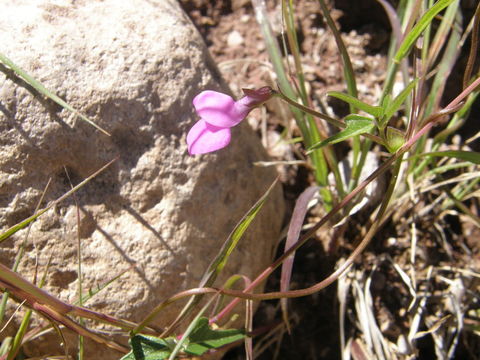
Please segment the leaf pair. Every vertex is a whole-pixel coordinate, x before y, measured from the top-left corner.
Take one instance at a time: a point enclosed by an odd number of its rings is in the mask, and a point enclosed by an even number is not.
[[[240,340],[245,337],[244,331],[235,329],[221,330],[213,330],[209,327],[207,318],[201,317],[197,323],[195,328],[190,334],[188,343],[184,344],[182,351],[187,354],[195,356],[200,356],[211,349],[216,349],[226,345]],[[165,339],[158,338],[151,336],[141,335],[137,335],[131,338],[130,342],[132,351],[120,359],[123,360],[163,360],[168,358],[173,350],[176,346],[178,341],[175,337],[169,337]]]
[[[339,99],[348,103],[353,108],[361,110],[369,114],[374,118],[355,114],[349,114],[345,119],[345,128],[334,135],[322,141],[315,144],[309,148],[309,152],[321,147],[337,143],[359,135],[371,133],[378,124],[379,129],[384,129],[393,115],[395,114],[405,101],[419,80],[415,79],[393,100],[389,97],[384,98],[381,106],[373,106],[361,101],[355,97],[350,95],[338,92],[329,92],[328,95]],[[398,129],[388,128],[386,143],[388,149],[394,152],[404,143],[403,135]]]

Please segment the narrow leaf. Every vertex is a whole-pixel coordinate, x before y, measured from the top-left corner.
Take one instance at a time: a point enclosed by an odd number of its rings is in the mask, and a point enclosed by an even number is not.
[[[449,5],[442,17],[441,22],[436,31],[435,36],[428,49],[428,64],[427,69],[430,69],[430,66],[436,62],[438,57],[441,53],[444,46],[448,38],[448,33],[451,31],[455,31],[455,25],[456,19],[458,12],[458,8],[460,5],[460,1],[455,1]],[[457,26],[460,28],[463,26]]]
[[[115,158],[84,180],[69,191],[60,197],[56,200],[52,202],[45,208],[39,211],[33,215],[17,224],[6,230],[0,234],[0,243],[8,238],[15,233],[24,228],[44,213],[68,197],[86,184],[92,179],[101,173],[115,161],[118,160]]]
[[[337,98],[348,103],[356,108],[366,112],[366,113],[370,114],[375,117],[381,117],[383,113],[382,107],[378,106],[374,106],[367,104],[352,96],[344,93],[333,91],[327,93],[327,95]]]
[[[106,135],[110,137],[110,134],[92,121],[92,120],[82,114],[55,94],[49,90],[40,82],[31,76],[25,71],[14,63],[2,53],[0,53],[0,61],[6,65],[10,68],[19,76],[26,82],[36,90],[43,95],[49,98],[67,110],[73,113]]]
[[[456,158],[461,160],[468,161],[475,164],[480,165],[480,153],[471,151],[456,151],[453,150],[449,151],[442,151],[425,153],[413,156],[408,159],[420,157],[445,157]]]
[[[395,113],[405,101],[408,96],[418,82],[418,79],[414,79],[414,80],[410,82],[408,86],[404,89],[402,91],[394,100],[389,103],[387,108],[385,112],[384,121],[384,123],[387,123],[388,121]]]
[[[422,108],[424,118],[430,115],[439,108],[443,94],[444,94],[447,82],[445,80],[451,74],[453,67],[461,53],[461,40],[463,35],[462,28],[462,17],[460,12],[457,12],[446,44],[441,51],[441,58],[438,63],[438,65],[434,68],[435,76],[430,88],[427,98],[425,99]],[[432,58],[428,58],[431,62]]]
[[[360,135],[372,131],[375,127],[373,120],[369,118],[356,115],[357,119],[347,118],[345,122],[346,124],[346,128],[332,136],[314,145],[308,149],[307,153],[309,153],[313,150],[324,146],[337,143],[345,140],[354,136]]]
[[[276,179],[267,190],[265,193],[252,207],[243,217],[235,227],[225,242],[217,255],[210,265],[209,268],[203,277],[199,287],[211,286],[216,278],[216,276],[223,268],[226,264],[229,257],[248,228],[263,206],[268,197],[278,181],[278,179]]]
[[[341,36],[341,34],[334,21],[328,9],[324,0],[318,0],[324,17],[328,26],[332,32],[333,35],[343,62],[343,70],[348,92],[350,95],[356,97],[358,92],[357,87],[354,70],[346,47]],[[351,106],[349,111],[354,112],[355,108]]]
[[[90,288],[82,294],[82,299],[83,303],[85,303],[91,298],[104,289],[117,280],[127,272],[131,270],[131,268],[127,268],[111,278],[111,279],[99,284],[92,288]],[[79,300],[77,299],[74,304],[77,305],[79,304]]]
[[[394,58],[394,62],[399,63],[409,52],[411,48],[416,41],[429,24],[430,24],[435,16],[446,7],[456,0],[439,0],[422,16],[418,22],[406,36],[400,46]]]

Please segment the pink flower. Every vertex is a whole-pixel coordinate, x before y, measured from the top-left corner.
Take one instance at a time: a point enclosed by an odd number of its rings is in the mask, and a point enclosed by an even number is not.
[[[208,90],[202,92],[193,99],[193,104],[197,113],[201,118],[190,130],[187,135],[187,140],[188,150],[190,155],[202,154],[212,152],[224,148],[230,143],[231,137],[231,133],[230,128],[240,123],[248,114],[252,109],[260,105],[269,99],[275,92],[269,87],[263,87],[257,90],[243,89],[245,96],[236,101],[231,97],[225,94],[214,91]]]

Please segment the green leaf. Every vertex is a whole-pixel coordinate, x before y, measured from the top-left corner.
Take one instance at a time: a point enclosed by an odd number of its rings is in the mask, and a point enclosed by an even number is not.
[[[169,338],[166,340],[158,338],[152,336],[142,335],[136,335],[129,340],[130,344],[133,350],[119,360],[162,360],[167,359],[171,352],[172,343],[174,343],[174,338]]]
[[[210,349],[216,349],[231,343],[241,340],[245,337],[244,331],[236,329],[220,330],[212,330],[209,326],[209,321],[206,317],[201,317],[189,337],[187,346],[183,348],[184,352],[191,355],[200,356]],[[119,360],[164,360],[168,358],[177,343],[177,339],[173,337],[169,337],[165,339],[144,335],[136,335],[129,340],[132,350]]]
[[[332,91],[327,93],[327,95],[337,98],[348,103],[356,108],[366,112],[366,113],[370,114],[375,117],[379,118],[383,115],[383,111],[382,107],[378,106],[374,106],[367,104],[352,96],[341,92]]]
[[[366,117],[354,114],[353,114],[346,117],[345,121],[346,125],[345,129],[326,139],[320,142],[315,144],[308,149],[307,153],[309,153],[313,150],[330,144],[334,144],[345,140],[354,136],[360,135],[371,131],[375,128],[375,124],[371,118]]]
[[[190,335],[189,339],[190,343],[186,348],[185,352],[192,355],[200,356],[210,349],[216,349],[226,345],[240,340],[245,337],[244,331],[239,329],[216,330],[212,330],[209,326],[207,318],[204,317],[198,320],[197,326]]]
[[[422,33],[430,24],[435,16],[446,7],[456,0],[439,0],[423,15],[417,23],[408,34],[407,34],[394,57],[394,62],[398,63],[406,56],[407,56],[411,48],[416,41]]]
[[[425,153],[413,156],[408,159],[411,159],[421,157],[446,157],[455,158],[473,163],[474,164],[480,165],[480,153],[471,151],[457,151],[451,150],[453,151],[442,151]]]
[[[0,53],[0,62],[6,65],[11,69],[26,82],[36,90],[40,93],[49,98],[64,108],[73,113],[106,135],[110,136],[110,134],[92,121],[92,120],[82,114],[55,94],[49,90],[40,82],[31,76],[25,71],[14,63],[2,53]]]
[[[402,90],[398,96],[392,101],[389,102],[386,108],[386,109],[383,120],[382,121],[382,125],[386,125],[395,112],[396,112],[405,101],[408,96],[418,82],[418,78],[410,82],[406,88]]]

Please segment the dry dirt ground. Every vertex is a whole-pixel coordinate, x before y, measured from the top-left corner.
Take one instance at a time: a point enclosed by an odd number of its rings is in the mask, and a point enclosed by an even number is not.
[[[471,311],[479,309],[479,277],[465,275],[462,271],[474,271],[478,274],[480,267],[480,233],[477,227],[461,217],[431,211],[420,218],[415,216],[438,196],[433,192],[419,199],[418,203],[398,213],[394,221],[388,221],[364,254],[358,260],[353,273],[371,280],[371,294],[375,315],[385,338],[394,343],[411,327],[411,319],[405,315],[411,301],[411,294],[395,265],[408,269],[411,244],[411,223],[404,220],[415,218],[418,260],[412,269],[420,280],[427,278],[431,298],[425,306],[428,313],[445,319],[445,327],[452,320],[453,310],[448,306],[446,298],[456,281],[461,281],[464,290],[462,303],[466,327],[478,324],[478,318],[471,318]],[[182,4],[203,36],[215,61],[236,96],[241,95],[241,87],[255,88],[276,83],[262,37],[249,0],[181,0]],[[260,359],[340,359],[339,314],[339,299],[336,284],[315,295],[290,301],[290,314],[292,318],[292,331],[289,335],[282,324],[278,301],[263,301],[255,317],[254,328],[259,335],[253,340],[258,344],[265,335],[272,342],[258,353]],[[353,2],[345,0],[329,1],[333,10],[331,14],[340,28],[355,70],[361,98],[367,102],[375,102],[379,95],[386,68],[386,54],[391,29],[381,7],[374,0]],[[323,106],[331,109],[338,116],[346,116],[347,107],[337,102],[325,102],[325,91],[345,89],[340,59],[334,39],[325,27],[317,1],[295,0],[301,48],[305,72],[314,106]],[[322,280],[331,273],[337,260],[349,254],[364,232],[362,225],[367,221],[369,214],[358,213],[342,231],[330,232],[308,242],[297,254],[291,288],[305,288]],[[304,159],[298,146],[278,146],[280,134],[288,128],[288,116],[277,103],[268,106],[266,111],[255,110],[249,120],[274,160],[290,161]],[[284,217],[288,221],[296,197],[313,182],[307,167],[294,165],[279,167],[286,200],[290,206]],[[463,331],[459,338],[454,359],[480,359],[480,338],[471,331]],[[345,324],[346,338],[356,338],[358,317],[355,313],[354,299],[350,296],[346,298],[347,311]],[[417,340],[417,357],[422,360],[435,358],[433,336],[427,335]],[[267,1],[274,29],[280,32],[279,1]],[[244,359],[243,348],[229,351],[225,359]],[[271,291],[279,289],[279,274],[269,280],[267,287]],[[340,147],[336,148],[338,158],[345,156],[348,149]],[[470,210],[478,215],[478,202],[472,200]],[[314,222],[318,215],[312,212],[306,222]],[[287,129],[292,137],[299,135],[294,128]],[[427,330],[425,323],[419,330]],[[471,135],[479,130],[470,129]],[[435,269],[433,276],[427,272]]]

